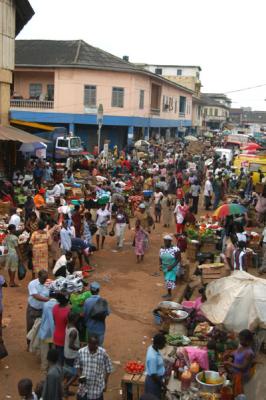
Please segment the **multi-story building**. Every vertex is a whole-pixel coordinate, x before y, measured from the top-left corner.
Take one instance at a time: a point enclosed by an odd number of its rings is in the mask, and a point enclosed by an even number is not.
[[[4,125],[8,125],[8,118],[10,102],[10,87],[12,83],[12,72],[14,69],[14,56],[15,52],[14,50],[15,38],[29,20],[33,16],[34,12],[28,0],[0,0],[0,124]]]
[[[10,94],[13,77],[15,50],[15,38],[29,20],[33,17],[34,12],[28,0],[0,0],[0,174],[1,178],[5,175],[10,175],[12,169],[16,164],[18,156],[17,147],[17,142],[27,142],[32,141],[32,136],[20,130],[12,128],[9,124]]]
[[[119,58],[97,48],[93,47],[81,40],[77,41],[20,40],[16,42],[16,52],[13,95],[11,101],[11,115],[13,120],[31,123],[32,122],[48,124],[54,126],[66,126],[75,134],[80,136],[88,149],[92,149],[97,143],[97,110],[99,103],[103,105],[104,112],[102,132],[103,138],[110,140],[111,144],[117,144],[120,148],[127,144],[132,138],[147,137],[160,134],[175,136],[179,126],[191,126],[192,114],[192,90],[184,87],[161,76],[142,69],[124,59]]]
[[[231,101],[226,95],[214,93],[215,94],[207,93],[201,94],[201,99],[203,106],[203,124],[205,128],[210,129],[222,129],[229,120],[229,116]]]
[[[193,91],[192,108],[192,126],[196,131],[202,127],[202,105],[200,99],[201,84],[200,77],[201,67],[199,66],[170,65],[141,64],[135,64],[149,71],[179,84]]]
[[[266,128],[266,111],[258,111],[254,110],[254,111],[249,107],[243,108],[245,107],[241,108],[234,108],[230,109],[230,122],[234,123],[236,125],[241,127],[248,128],[254,126],[257,130],[264,129]]]

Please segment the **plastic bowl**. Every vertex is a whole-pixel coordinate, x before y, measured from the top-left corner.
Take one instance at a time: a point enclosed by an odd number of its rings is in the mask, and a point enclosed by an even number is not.
[[[218,372],[214,371],[205,371],[205,374],[206,380],[210,382],[213,381],[214,383],[205,383],[201,381],[203,373],[204,372],[199,372],[196,376],[196,380],[202,390],[206,392],[213,393],[219,392],[223,386],[225,382],[225,377],[220,375]],[[215,380],[216,381],[220,381],[220,383],[215,383]]]
[[[187,300],[184,301],[181,303],[184,308],[192,310],[194,308],[195,304],[195,302],[193,301],[185,301]]]

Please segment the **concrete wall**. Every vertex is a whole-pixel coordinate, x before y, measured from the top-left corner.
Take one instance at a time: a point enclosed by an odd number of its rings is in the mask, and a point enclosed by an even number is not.
[[[54,83],[55,87],[54,98],[54,112],[62,113],[83,114],[95,114],[98,108],[87,110],[84,106],[84,85],[95,85],[97,92],[96,104],[103,104],[104,111],[104,115],[121,116],[134,116],[147,118],[151,117],[150,111],[151,97],[151,84],[153,82],[161,86],[161,112],[159,117],[174,120],[179,119],[179,103],[177,109],[177,113],[170,111],[163,111],[162,106],[163,96],[171,97],[179,102],[179,96],[186,96],[188,105],[192,103],[192,94],[157,79],[151,79],[151,77],[138,74],[121,72],[90,70],[84,69],[60,69],[44,71],[28,69],[24,70],[20,69],[15,70],[14,89],[16,93],[26,98],[29,96],[29,83],[43,83],[46,89],[47,83]],[[124,108],[112,107],[112,87],[120,87],[124,88]],[[144,108],[139,110],[139,102],[140,90],[144,90]],[[182,119],[191,120],[192,116],[192,107],[188,107],[186,115]]]
[[[10,101],[10,85],[12,81],[12,71],[14,67],[14,50],[15,28],[15,5],[14,0],[0,0],[0,124],[7,125],[8,123],[8,117]]]
[[[16,95],[21,96],[25,99],[29,99],[29,85],[33,83],[38,83],[42,84],[42,94],[47,95],[47,84],[54,84],[54,71],[36,71],[32,70],[26,71],[22,71],[16,70],[14,77],[14,91]]]
[[[182,76],[192,76],[196,77],[196,73],[201,71],[196,67],[188,67],[184,66],[184,67],[175,66],[163,67],[154,65],[150,65],[144,68],[148,70],[149,71],[155,73],[155,69],[157,68],[161,68],[162,70],[162,75],[165,76],[177,76],[177,69],[181,69],[182,71]]]

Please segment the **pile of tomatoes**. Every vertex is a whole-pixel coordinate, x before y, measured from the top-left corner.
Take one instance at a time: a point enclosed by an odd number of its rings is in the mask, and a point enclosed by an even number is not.
[[[140,362],[134,361],[128,361],[125,367],[125,371],[130,374],[142,374],[144,372],[145,368],[144,364]]]

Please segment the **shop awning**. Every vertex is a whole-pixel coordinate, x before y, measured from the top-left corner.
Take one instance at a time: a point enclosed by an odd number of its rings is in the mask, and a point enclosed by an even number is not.
[[[49,141],[34,135],[26,132],[22,130],[9,126],[6,126],[0,125],[0,140],[3,141],[16,141],[24,143],[43,142],[48,143]]]

